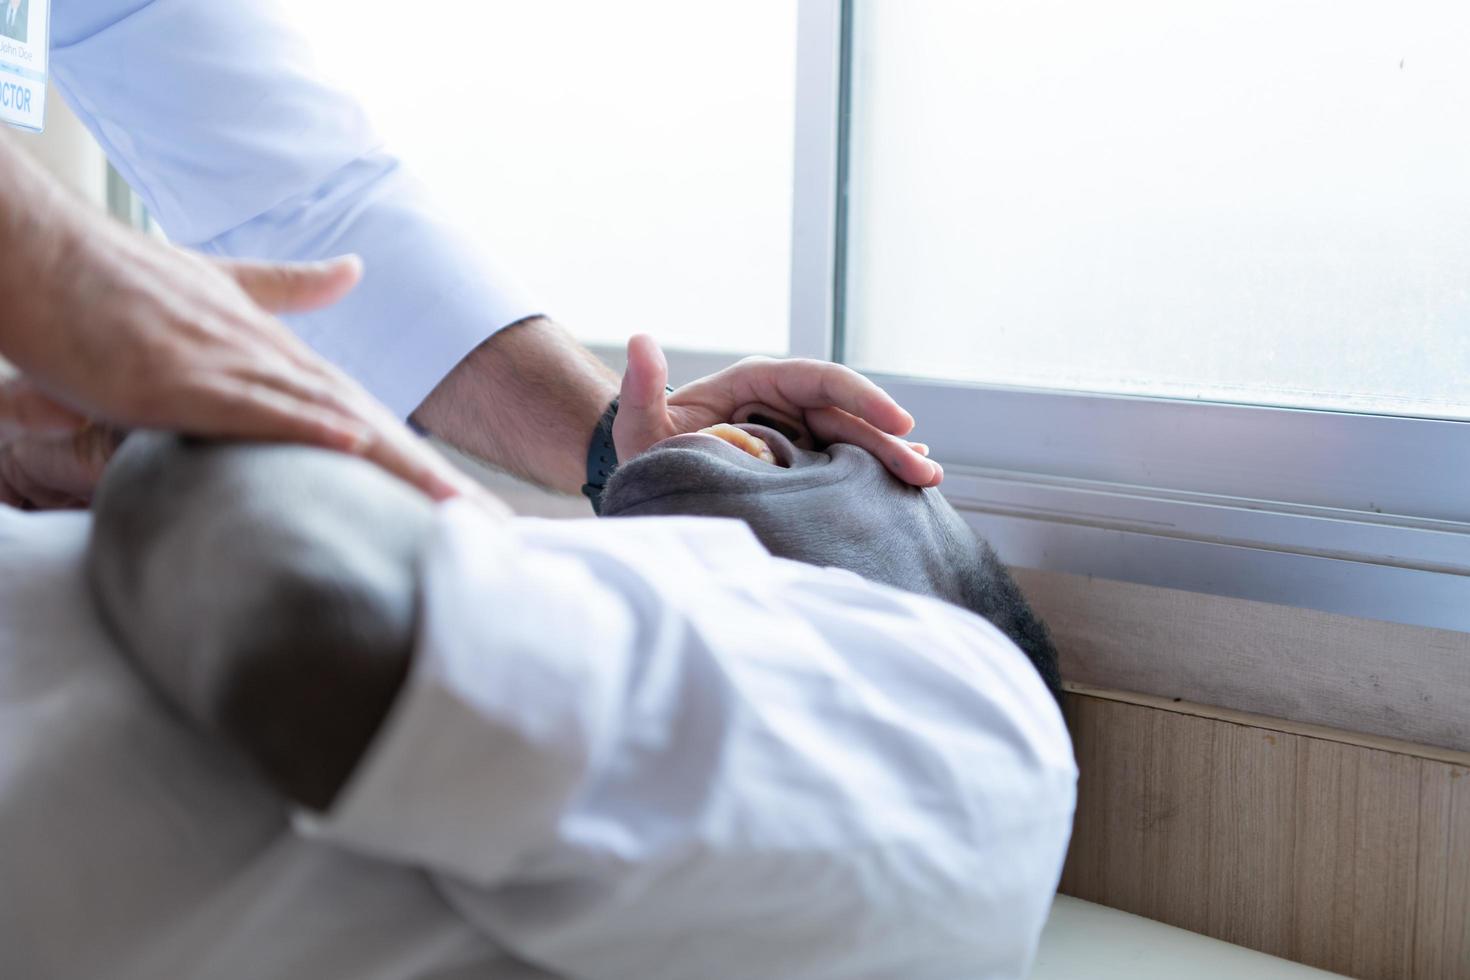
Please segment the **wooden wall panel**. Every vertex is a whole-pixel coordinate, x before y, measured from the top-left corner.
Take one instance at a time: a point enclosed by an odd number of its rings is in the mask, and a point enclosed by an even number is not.
[[[1058,573],[1012,568],[1022,589],[1049,627],[1060,651],[1062,676],[1077,683],[1199,702],[1277,718],[1470,751],[1470,634],[1376,621],[1270,604]]]
[[[1470,815],[1470,768],[1451,767],[1425,768],[1420,777],[1420,811],[1415,902],[1419,912],[1415,925],[1415,973],[1421,976],[1470,976]]]
[[[1368,978],[1470,978],[1470,754],[1436,751],[1425,754],[1405,743],[1360,744],[1357,736],[1224,713],[1190,704],[1138,704],[1098,695],[1070,693],[1066,705],[1082,775],[1074,836],[1061,887],[1062,892],[1332,971]]]

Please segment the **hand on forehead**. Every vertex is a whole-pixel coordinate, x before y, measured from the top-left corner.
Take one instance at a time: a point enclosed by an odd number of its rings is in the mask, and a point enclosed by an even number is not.
[[[728,420],[706,426],[696,431],[723,439],[765,461],[784,466],[789,464],[768,451],[769,440],[764,438],[758,429],[773,430],[792,446],[801,450],[823,450],[837,444],[851,445],[871,455],[905,485],[918,486],[932,485],[903,480],[901,462],[883,458],[879,447],[875,448],[870,441],[858,441],[841,438],[819,438],[800,416],[760,402],[752,402],[740,406],[730,413]],[[927,457],[930,448],[925,443],[902,441],[907,451]]]
[[[700,431],[721,422],[740,421],[757,407],[791,421],[800,420],[800,428],[822,443],[848,443],[868,449],[899,479],[915,486],[937,486],[943,479],[942,467],[927,458],[927,447],[906,440],[915,420],[873,381],[843,365],[807,358],[749,357],[713,374],[681,386],[670,394],[666,389],[669,365],[652,337],[637,334],[629,342],[618,411],[612,434],[619,459],[629,460],[668,437]]]

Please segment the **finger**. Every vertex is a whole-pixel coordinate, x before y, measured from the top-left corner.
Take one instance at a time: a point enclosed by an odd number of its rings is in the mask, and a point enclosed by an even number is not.
[[[70,457],[74,464],[69,471],[74,480],[68,487],[76,499],[89,502],[106,468],[125,436],[125,432],[101,425],[91,425],[70,437],[71,449]]]
[[[272,313],[309,311],[331,305],[339,300],[356,286],[362,275],[362,262],[356,255],[347,255],[326,261],[290,263],[231,260],[217,260],[217,264],[238,283],[257,305]]]
[[[613,429],[614,443],[620,460],[631,458],[672,433],[668,410],[666,386],[668,374],[666,358],[654,339],[644,333],[630,337],[627,349],[627,365],[623,376],[619,398],[619,406]]]
[[[158,405],[156,413],[163,423],[145,419],[139,424],[174,425],[173,419],[186,418],[188,423],[177,427],[191,435],[224,438],[301,443],[356,454],[361,453],[374,437],[371,427],[355,414],[294,396],[269,383],[226,377],[213,379],[196,387],[180,390]]]
[[[363,417],[379,406],[372,396],[355,381],[308,350],[302,363],[267,352],[250,352],[232,362],[218,364],[215,370],[242,383],[259,385],[276,391],[290,398],[349,416]]]
[[[24,498],[35,509],[54,509],[83,507],[89,503],[107,465],[120,441],[120,434],[106,427],[88,426],[79,432],[64,436],[18,440],[6,446],[5,483]]]
[[[382,430],[366,445],[361,454],[364,458],[403,480],[437,502],[460,496],[477,496],[478,485],[458,470],[425,441],[393,420],[399,431]]]
[[[79,430],[87,425],[86,418],[57,402],[23,378],[12,378],[0,383],[0,437],[8,437],[20,434],[64,433]]]
[[[764,395],[768,405],[770,397],[778,397],[800,410],[834,407],[866,421],[880,430],[899,436],[906,435],[914,427],[914,419],[883,389],[864,376],[843,365],[808,359],[761,359],[743,361],[725,370],[736,402],[753,400],[745,396],[752,391]]]
[[[25,474],[14,462],[14,444],[0,444],[0,504],[26,510],[28,503],[26,492]]]
[[[936,463],[924,457],[906,441],[882,431],[865,421],[839,409],[828,407],[807,412],[807,422],[814,435],[828,443],[848,443],[864,449],[879,459],[896,478],[917,487],[936,487],[943,481],[943,469]]]
[[[221,409],[215,405],[199,410],[189,428],[191,434],[257,440],[295,442],[362,456],[438,501],[466,493],[473,484],[383,408],[367,402],[358,403],[356,413],[337,410],[296,398],[264,383],[236,383],[231,395],[235,404]]]

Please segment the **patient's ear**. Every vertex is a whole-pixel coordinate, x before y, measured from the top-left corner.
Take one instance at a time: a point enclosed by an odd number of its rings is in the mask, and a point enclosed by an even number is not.
[[[816,442],[802,421],[787,414],[758,403],[753,403],[741,407],[732,413],[731,422],[747,422],[765,426],[779,432],[799,448],[811,450],[816,448]]]

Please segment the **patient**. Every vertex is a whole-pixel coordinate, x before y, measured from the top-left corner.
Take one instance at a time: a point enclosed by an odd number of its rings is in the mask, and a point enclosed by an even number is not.
[[[355,460],[295,447],[201,445],[159,435],[135,435],[117,456],[97,498],[89,574],[105,620],[166,701],[240,750],[279,791],[313,815],[302,827],[347,847],[436,871],[451,903],[525,960],[570,976],[1013,976],[1028,963],[1065,851],[1075,775],[1058,711],[1055,651],[1005,571],[937,492],[898,485],[870,455],[847,444],[807,451],[773,428],[750,424],[676,437],[625,464],[608,485],[602,511],[609,517],[741,517],[765,549],[733,524],[645,521],[499,523],[463,504],[437,508]]]
[[[1034,615],[991,547],[978,539],[937,489],[912,487],[894,478],[874,456],[856,446],[838,443],[819,452],[796,444],[811,442],[783,421],[769,420],[773,424],[739,423],[670,438],[623,465],[610,481],[603,499],[602,516],[695,515],[738,518],[747,523],[771,554],[815,565],[848,569],[871,580],[938,598],[973,611],[992,622],[1027,655],[1057,699],[1061,695],[1056,653],[1041,621]]]
[[[126,645],[185,713],[236,738],[290,797],[315,809],[326,809],[366,747],[408,671],[414,637],[417,562],[430,530],[432,505],[402,486],[331,455],[290,447],[219,447],[149,433],[134,437],[114,462],[96,503],[92,575],[105,612]],[[989,619],[1025,653],[1056,698],[1060,697],[1056,655],[1045,630],[988,544],[980,542],[938,491],[903,485],[866,451],[841,443],[821,452],[801,448],[771,426],[745,423],[669,438],[618,469],[604,494],[603,517],[688,515],[741,518],[774,556],[850,570],[874,581],[949,601]]]

